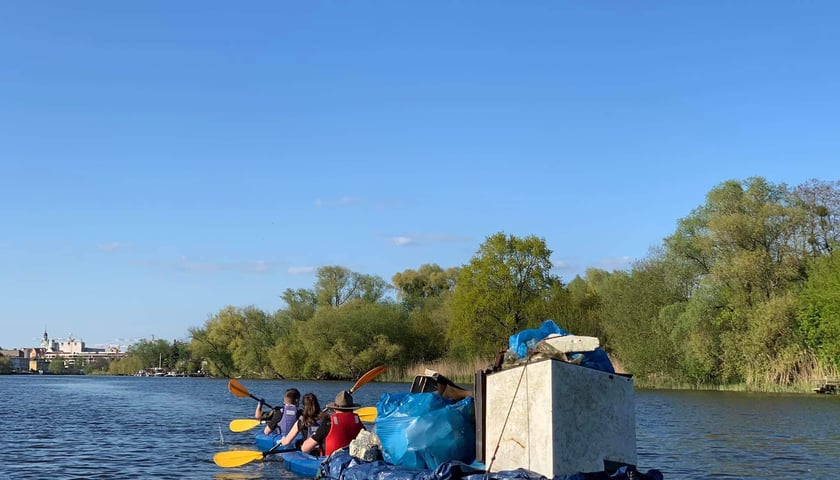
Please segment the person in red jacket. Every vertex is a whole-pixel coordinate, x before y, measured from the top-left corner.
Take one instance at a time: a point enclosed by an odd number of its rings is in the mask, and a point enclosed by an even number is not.
[[[352,411],[361,405],[354,403],[351,393],[345,390],[340,392],[336,397],[335,401],[327,404],[327,409],[331,409],[335,412],[325,416],[316,432],[304,441],[300,448],[302,452],[309,452],[317,446],[321,446],[321,451],[324,455],[329,456],[334,451],[348,446],[361,430],[365,429],[358,415]]]

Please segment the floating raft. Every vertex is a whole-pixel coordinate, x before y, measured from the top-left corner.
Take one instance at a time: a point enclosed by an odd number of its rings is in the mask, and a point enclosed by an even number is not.
[[[456,461],[446,461],[433,470],[427,469],[413,469],[396,466],[380,460],[369,462],[351,457],[345,448],[335,452],[322,463],[317,466],[322,478],[342,480],[512,480],[548,480],[545,476],[522,468],[495,472],[487,472],[483,464],[475,463],[469,465]],[[556,476],[551,480],[664,480],[662,473],[657,470],[649,470],[643,474],[631,466],[624,466],[613,472],[605,471]],[[287,457],[296,452],[281,454],[288,463]],[[303,475],[309,475],[310,471]]]

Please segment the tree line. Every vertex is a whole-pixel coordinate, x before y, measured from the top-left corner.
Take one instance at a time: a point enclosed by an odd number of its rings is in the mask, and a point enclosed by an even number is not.
[[[488,236],[467,264],[447,268],[430,263],[394,274],[389,282],[380,277],[354,272],[340,265],[319,267],[313,288],[287,289],[280,295],[287,306],[273,313],[250,306],[225,308],[210,316],[202,326],[189,328],[190,343],[142,342],[130,349],[128,358],[111,364],[111,374],[140,368],[164,359],[172,364],[226,377],[240,376],[270,378],[351,379],[381,363],[396,368],[443,359],[455,361],[490,360],[506,346],[510,335],[550,318],[572,334],[600,337],[603,347],[641,384],[650,386],[743,384],[756,389],[790,385],[840,369],[840,254],[836,251],[840,233],[840,182],[810,181],[792,188],[757,177],[727,181],[710,190],[704,203],[679,220],[675,231],[627,270],[608,271],[594,268],[566,283],[554,273],[550,250],[543,239],[533,235],[521,237],[500,232]]]

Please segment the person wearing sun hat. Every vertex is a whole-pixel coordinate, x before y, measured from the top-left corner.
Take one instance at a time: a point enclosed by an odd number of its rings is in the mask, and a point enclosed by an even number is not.
[[[324,455],[328,456],[334,451],[348,446],[361,430],[365,429],[358,415],[352,411],[361,405],[354,402],[352,395],[349,391],[343,390],[337,394],[335,401],[327,403],[326,408],[334,411],[326,416],[315,433],[305,440],[301,446],[301,451],[307,453],[319,446]]]

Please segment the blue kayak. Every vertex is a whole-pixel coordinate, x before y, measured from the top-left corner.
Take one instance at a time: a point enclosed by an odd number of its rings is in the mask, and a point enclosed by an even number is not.
[[[270,434],[267,435],[261,432],[256,434],[255,435],[255,442],[258,449],[262,452],[266,452],[279,443],[283,436],[280,433]]]
[[[286,469],[298,475],[309,478],[314,478],[318,474],[322,461],[327,457],[321,456],[314,456],[303,452],[299,451],[285,452],[280,454],[283,459],[283,463]]]
[[[276,433],[271,434],[257,433],[255,436],[255,443],[257,447],[261,452],[266,452],[282,441],[283,435]],[[294,442],[288,448],[292,448],[302,439],[301,435],[297,435]]]

